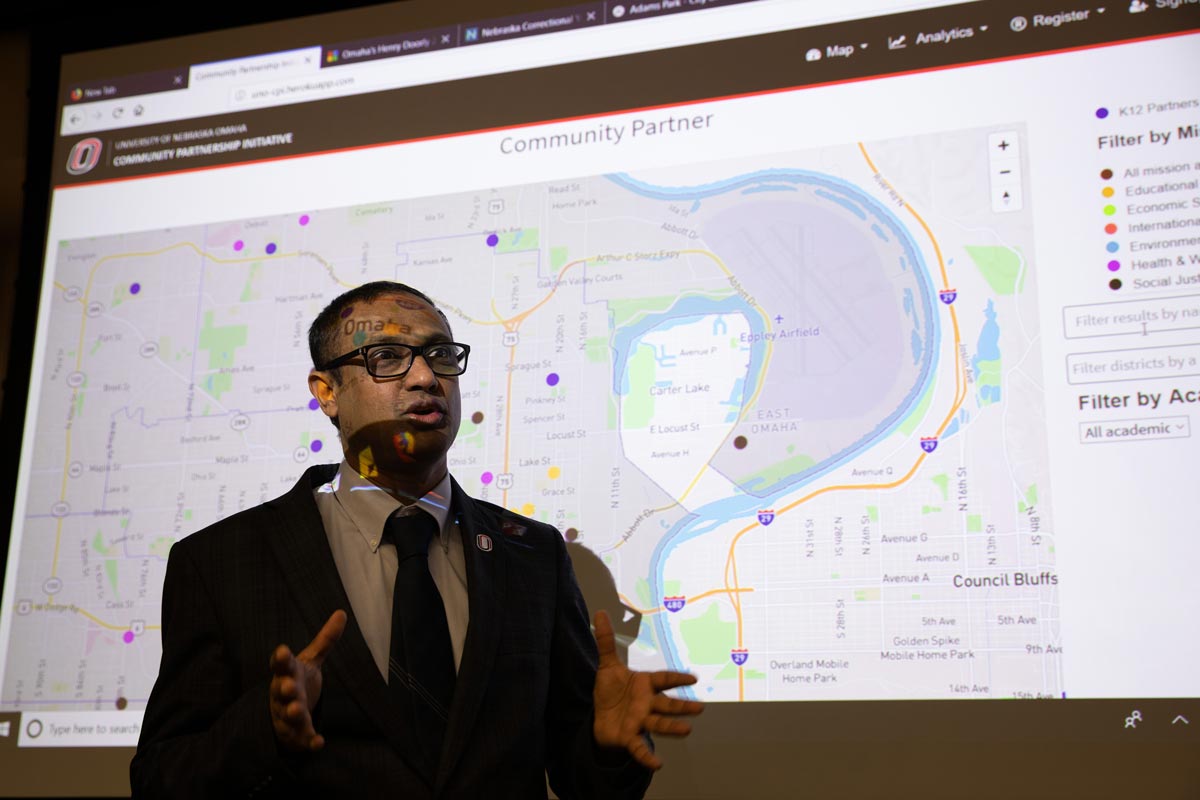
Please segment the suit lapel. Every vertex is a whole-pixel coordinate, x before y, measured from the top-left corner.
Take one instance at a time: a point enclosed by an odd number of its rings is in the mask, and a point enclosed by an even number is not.
[[[457,515],[466,565],[469,600],[469,624],[459,669],[451,712],[436,782],[436,790],[440,792],[445,786],[464,750],[486,691],[498,648],[502,621],[496,609],[502,609],[506,584],[505,577],[504,538],[494,518],[464,493],[453,478],[453,512]]]
[[[354,615],[340,578],[313,494],[316,487],[332,479],[337,467],[333,464],[329,470],[319,467],[310,468],[293,490],[273,504],[282,517],[282,524],[269,537],[274,553],[280,564],[298,612],[306,627],[315,635],[336,609],[345,609],[348,614],[348,623],[342,637],[327,657],[324,668],[335,672],[341,684],[367,717],[382,731],[393,748],[432,785],[434,776],[426,774],[410,754],[420,752],[408,722],[409,716],[395,706]]]

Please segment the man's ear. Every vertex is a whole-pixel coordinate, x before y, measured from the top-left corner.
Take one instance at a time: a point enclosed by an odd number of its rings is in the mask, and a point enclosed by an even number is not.
[[[313,369],[308,375],[308,384],[310,392],[317,401],[324,414],[331,418],[335,418],[338,412],[336,391],[330,373]]]

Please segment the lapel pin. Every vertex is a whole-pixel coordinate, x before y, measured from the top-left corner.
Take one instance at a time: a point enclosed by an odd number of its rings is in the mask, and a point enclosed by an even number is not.
[[[526,527],[511,521],[504,521],[501,525],[502,532],[506,535],[511,537],[514,536],[521,537],[525,535]]]
[[[491,537],[485,533],[481,533],[476,535],[476,543],[479,550],[485,552],[490,552],[493,548],[493,543]]]

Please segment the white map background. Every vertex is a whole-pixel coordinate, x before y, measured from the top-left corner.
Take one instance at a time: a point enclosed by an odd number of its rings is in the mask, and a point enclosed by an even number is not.
[[[451,457],[451,470],[469,492],[560,527],[588,584],[611,573],[608,602],[629,608],[620,630],[633,666],[687,668],[701,677],[693,692],[706,701],[1060,696],[1062,687],[1057,584],[1043,425],[1030,206],[994,212],[988,128],[702,164],[636,175],[605,175],[451,195],[60,243],[26,481],[13,602],[2,609],[9,634],[0,687],[0,709],[142,709],[161,657],[159,590],[170,544],[219,518],[285,492],[308,465],[341,457],[333,429],[307,396],[307,323],[344,289],[382,277],[411,283],[435,297],[473,353],[462,383],[464,423]],[[1021,127],[1002,128],[1017,154]]]

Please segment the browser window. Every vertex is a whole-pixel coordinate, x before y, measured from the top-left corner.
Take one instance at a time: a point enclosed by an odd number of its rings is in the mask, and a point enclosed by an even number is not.
[[[601,564],[612,590],[583,586],[589,604],[609,608],[631,667],[696,672],[689,695],[713,705],[686,748],[694,769],[655,778],[660,796],[721,797],[721,771],[790,740],[816,752],[860,742],[857,724],[943,746],[967,725],[971,741],[1136,741],[1174,755],[1193,745],[1197,709],[1194,468],[1200,404],[1200,28],[1189,4],[1006,2],[823,5],[764,1],[733,3],[595,3],[464,21],[394,9],[350,36],[273,41],[270,53],[150,64],[138,74],[95,78],[96,57],[65,62],[53,190],[0,624],[0,720],[11,721],[10,749],[133,747],[160,656],[159,591],[170,545],[210,523],[283,493],[309,465],[340,460],[337,438],[307,394],[307,322],[344,288],[385,277],[423,288],[473,348],[451,471],[470,494],[557,526],[576,557]],[[766,774],[741,776],[754,796],[785,796]],[[950,700],[1045,700],[1018,706]],[[797,703],[814,725],[795,731]],[[179,52],[203,52],[203,36]]]

